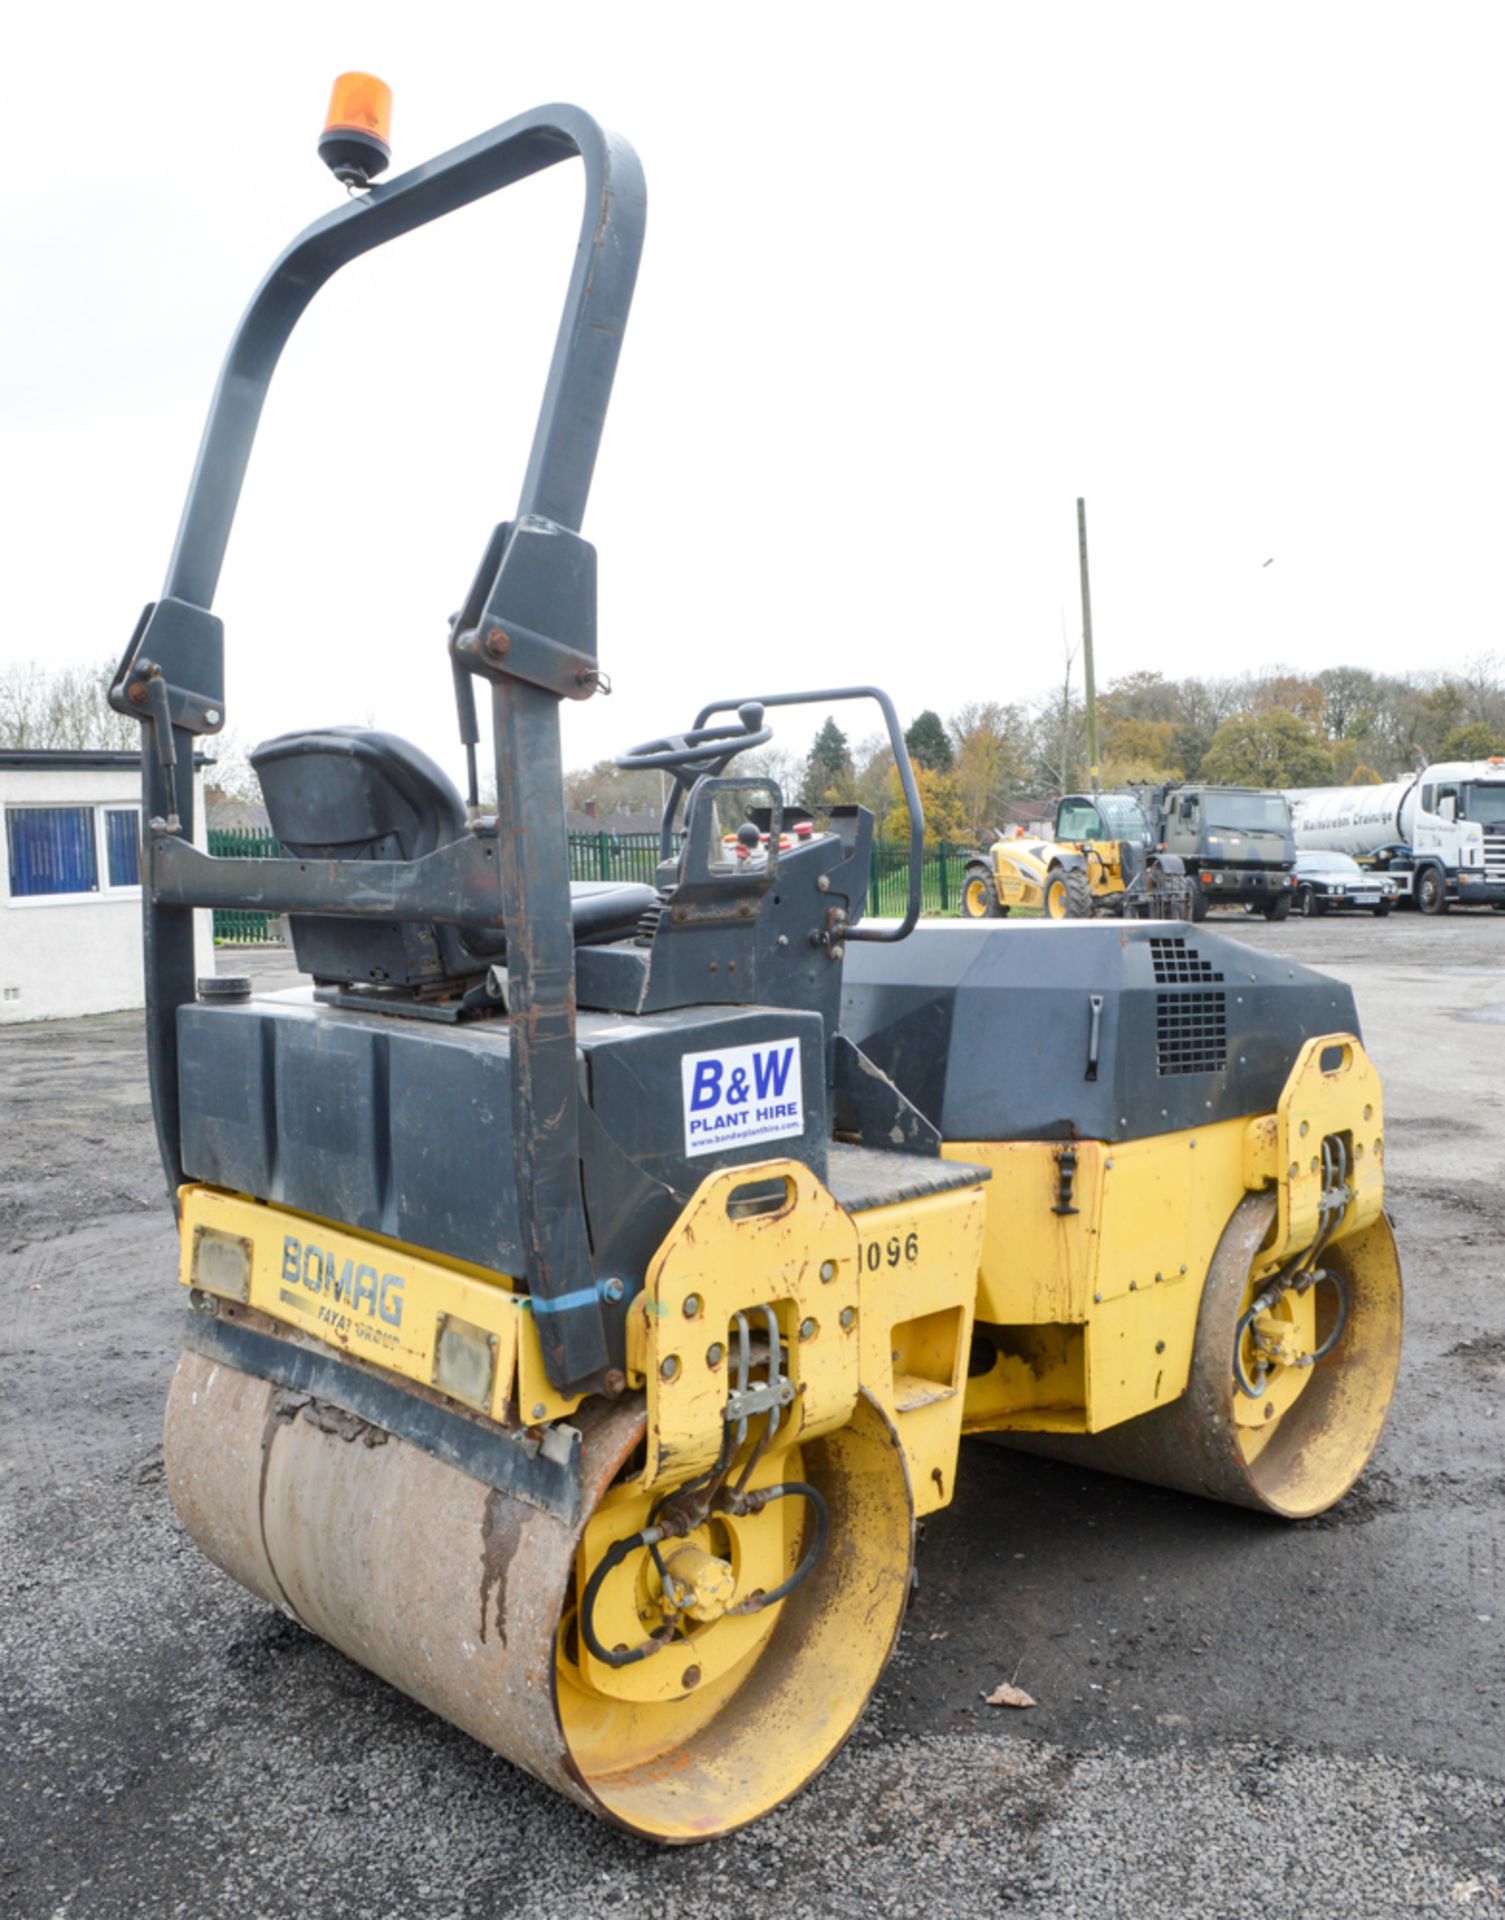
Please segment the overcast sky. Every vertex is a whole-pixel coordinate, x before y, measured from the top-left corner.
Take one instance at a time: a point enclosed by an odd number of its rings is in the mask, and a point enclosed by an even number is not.
[[[649,239],[585,531],[600,550],[602,659],[617,691],[566,712],[566,762],[578,765],[690,721],[702,698],[861,678],[887,684],[903,712],[1039,693],[1078,626],[1074,497],[1089,499],[1099,685],[1140,667],[1176,674],[1355,661],[1399,672],[1500,652],[1502,43],[1499,5],[1171,5],[597,4],[140,4],[36,8],[11,16],[0,89],[6,657],[75,662],[116,654],[162,578],[218,360],[245,300],[280,245],[342,197],[313,152],[333,74],[366,67],[394,86],[394,174],[540,101],[573,99],[637,145],[649,178]],[[294,335],[270,399],[216,607],[228,621],[230,722],[250,741],[290,726],[374,718],[456,764],[444,631],[492,525],[513,509],[579,217],[579,170],[563,168],[356,263],[324,290]]]

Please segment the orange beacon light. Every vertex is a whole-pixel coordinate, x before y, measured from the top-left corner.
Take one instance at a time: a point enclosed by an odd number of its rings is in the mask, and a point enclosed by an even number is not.
[[[390,138],[392,95],[390,87],[378,78],[358,71],[339,74],[333,85],[325,125],[318,144],[319,155],[346,186],[362,187],[388,167],[391,157]]]

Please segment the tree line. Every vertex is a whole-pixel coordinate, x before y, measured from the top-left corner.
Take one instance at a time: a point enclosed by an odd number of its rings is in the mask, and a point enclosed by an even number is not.
[[[1398,777],[1422,761],[1469,760],[1505,753],[1505,667],[1489,658],[1455,674],[1395,676],[1346,665],[1307,676],[1282,669],[1241,676],[1172,678],[1142,670],[1113,681],[1098,697],[1100,780],[1106,786],[1183,779],[1262,787],[1364,784]],[[969,700],[946,719],[930,708],[916,716],[903,736],[925,812],[928,842],[982,842],[1020,815],[1088,783],[1086,710],[1068,658],[1058,687],[1035,703]],[[835,805],[857,801],[875,812],[881,838],[902,844],[910,827],[891,750],[883,735],[853,741],[832,716],[825,720],[803,759],[772,750],[740,757],[737,768],[777,779],[786,797],[822,815]],[[623,774],[604,761],[567,776],[570,805],[594,801],[602,814],[621,809],[657,812],[658,776]]]
[[[1182,779],[1264,787],[1371,783],[1400,776],[1422,761],[1469,760],[1505,753],[1505,664],[1489,656],[1460,671],[1396,676],[1344,665],[1306,676],[1283,668],[1236,677],[1169,678],[1153,671],[1136,671],[1110,684],[1098,697],[1100,779],[1105,786]],[[932,842],[979,843],[1027,811],[1088,783],[1086,715],[1070,654],[1055,688],[1035,702],[966,701],[946,719],[930,708],[915,716],[904,736]],[[882,734],[854,740],[828,715],[803,757],[772,747],[738,758],[737,771],[777,780],[786,799],[823,816],[834,805],[856,802],[873,810],[882,839],[903,844],[910,827],[892,751]],[[74,667],[48,671],[33,663],[0,668],[0,748],[135,748],[138,723],[108,708],[110,669]],[[624,773],[606,760],[566,775],[566,805],[606,815],[626,811],[656,821],[665,785],[656,773]],[[223,736],[215,743],[225,764],[216,783],[237,790],[242,749]]]
[[[115,663],[99,668],[79,666],[48,670],[31,661],[0,668],[0,747],[25,750],[130,750],[140,747],[140,723],[109,708],[107,695]]]

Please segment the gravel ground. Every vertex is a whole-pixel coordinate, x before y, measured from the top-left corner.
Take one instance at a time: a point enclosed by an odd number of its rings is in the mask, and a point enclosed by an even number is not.
[[[0,1037],[0,1410],[0,1910],[33,1919],[132,1916],[409,1920],[409,1916],[743,1915],[1290,1916],[1493,1913],[1505,1902],[1505,1415],[1505,1305],[1497,1269],[1505,1206],[1500,1067],[1505,1058],[1505,924],[1457,914],[1439,922],[1208,923],[1351,980],[1388,1095],[1388,1178],[1409,1284],[1407,1353],[1391,1424],[1369,1474],[1336,1514],[1300,1529],[980,1445],[967,1448],[957,1502],[926,1525],[918,1592],[899,1652],[846,1753],[796,1802],[746,1834],[685,1853],[660,1852],[595,1823],[263,1607],[208,1567],[179,1530],[163,1490],[159,1422],[181,1311],[134,1016],[6,1029]],[[1015,1671],[1041,1705],[1020,1715],[983,1708],[980,1696]]]

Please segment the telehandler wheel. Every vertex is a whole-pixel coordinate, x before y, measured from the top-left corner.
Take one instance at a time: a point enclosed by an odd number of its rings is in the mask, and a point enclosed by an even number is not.
[[[961,894],[961,913],[964,918],[978,920],[1000,916],[1004,910],[998,901],[994,879],[987,865],[981,862],[971,862],[965,869]]]
[[[1387,1218],[1324,1249],[1319,1264],[1334,1279],[1285,1302],[1308,1352],[1332,1345],[1312,1366],[1274,1368],[1257,1398],[1246,1394],[1235,1380],[1235,1339],[1247,1380],[1251,1369],[1246,1318],[1268,1276],[1269,1262],[1260,1258],[1275,1218],[1274,1194],[1257,1194],[1240,1202],[1221,1238],[1204,1284],[1187,1390],[1174,1403],[1092,1436],[1008,1435],[1008,1445],[1293,1519],[1314,1517],[1334,1505],[1353,1485],[1375,1449],[1387,1415],[1401,1352],[1402,1285],[1394,1238]]]
[[[1044,906],[1046,917],[1056,920],[1092,918],[1093,900],[1088,875],[1080,868],[1057,868],[1051,870],[1046,883]]]
[[[212,1562],[359,1663],[589,1810],[632,1832],[672,1844],[716,1837],[766,1813],[801,1788],[844,1743],[885,1665],[899,1632],[913,1572],[913,1509],[903,1457],[889,1423],[865,1397],[847,1426],[775,1457],[777,1477],[815,1489],[829,1525],[822,1550],[787,1598],[743,1614],[799,1568],[819,1529],[816,1501],[771,1497],[760,1512],[663,1545],[670,1577],[694,1582],[694,1599],[658,1652],[619,1667],[594,1659],[582,1634],[581,1609],[604,1556],[647,1524],[652,1501],[635,1485],[646,1423],[642,1397],[588,1402],[572,1419],[582,1434],[581,1511],[573,1522],[486,1485],[409,1442],[250,1374],[185,1349],[169,1397],[164,1448],[169,1489],[183,1524]],[[632,1549],[590,1594],[593,1635],[609,1654],[642,1642],[667,1620],[658,1602],[663,1586],[649,1550]]]

